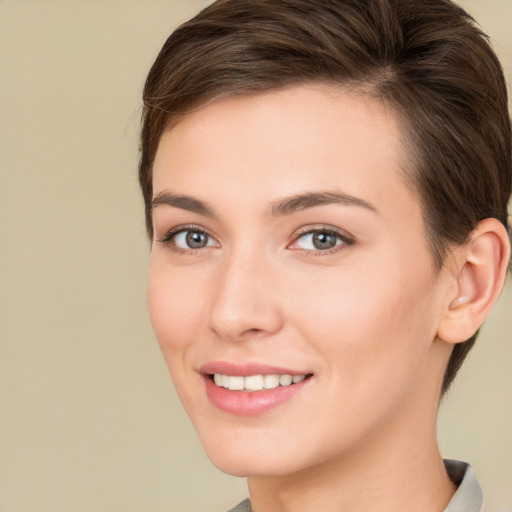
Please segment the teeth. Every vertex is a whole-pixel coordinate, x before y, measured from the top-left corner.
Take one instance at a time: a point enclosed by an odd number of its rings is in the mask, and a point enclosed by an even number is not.
[[[247,391],[260,391],[266,389],[273,389],[282,386],[287,386],[298,383],[304,380],[306,376],[302,375],[293,376],[289,375],[254,375],[245,377],[241,376],[231,376],[220,374],[214,374],[214,381],[216,385],[230,390]]]
[[[244,388],[249,391],[258,391],[263,389],[264,387],[264,379],[262,375],[253,375],[255,376],[251,376],[245,377],[245,383]]]
[[[279,382],[281,386],[287,386],[291,384],[293,380],[291,375],[283,375],[279,377]]]
[[[244,377],[240,376],[230,376],[232,377],[228,377],[228,388],[231,390],[242,390],[244,389],[245,381]]]
[[[271,389],[276,388],[280,385],[280,380],[278,375],[265,375],[264,378],[264,388],[267,389]]]

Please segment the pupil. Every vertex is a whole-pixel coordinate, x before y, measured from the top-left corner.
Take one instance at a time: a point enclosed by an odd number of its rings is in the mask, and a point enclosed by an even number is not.
[[[323,250],[333,248],[336,244],[336,239],[333,235],[326,233],[315,233],[313,236],[313,244],[317,250],[318,249]]]
[[[191,248],[201,248],[205,246],[207,241],[207,237],[205,233],[197,232],[188,232],[186,238],[187,245]]]

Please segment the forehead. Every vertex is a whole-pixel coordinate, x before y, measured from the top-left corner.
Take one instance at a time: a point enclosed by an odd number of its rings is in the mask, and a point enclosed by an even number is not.
[[[153,187],[155,195],[169,187],[178,188],[203,184],[196,192],[203,194],[207,183],[211,194],[218,188],[214,184],[229,183],[233,193],[252,189],[254,193],[262,188],[270,195],[275,187],[283,193],[298,187],[346,188],[349,193],[364,196],[379,195],[392,181],[395,188],[405,186],[404,171],[409,166],[402,142],[403,135],[399,121],[393,110],[381,101],[339,88],[321,85],[309,85],[289,88],[251,96],[219,99],[185,116],[162,136],[155,159],[153,173]]]

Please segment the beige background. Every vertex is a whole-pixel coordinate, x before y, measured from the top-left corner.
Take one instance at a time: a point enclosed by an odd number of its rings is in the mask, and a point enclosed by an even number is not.
[[[1,344],[0,349],[0,511],[7,512],[185,512],[225,510],[246,495],[244,481],[220,474],[205,458],[188,421],[181,410],[149,325],[145,303],[145,279],[148,251],[144,233],[142,207],[136,180],[137,140],[141,87],[150,65],[171,29],[205,5],[206,1],[28,1],[0,1],[1,112],[0,257]],[[489,512],[512,511],[512,286],[509,282],[461,376],[443,407],[440,422],[440,442],[445,455],[472,461],[486,490]],[[477,0],[463,2],[493,37],[510,79],[512,71],[512,0]]]

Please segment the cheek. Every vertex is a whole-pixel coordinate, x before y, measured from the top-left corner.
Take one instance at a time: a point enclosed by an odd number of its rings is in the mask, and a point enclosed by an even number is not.
[[[202,307],[201,296],[204,296],[204,290],[199,287],[194,279],[188,279],[186,273],[173,271],[156,257],[150,263],[147,292],[148,308],[153,329],[165,356],[168,352],[183,351],[192,343],[194,338],[193,334],[199,327],[202,317]]]
[[[342,368],[337,377],[353,384],[366,382],[369,386],[377,380],[412,378],[411,371],[425,355],[435,333],[435,320],[430,307],[432,300],[432,285],[427,273],[405,271],[399,263],[396,267],[388,267],[385,272],[366,270],[355,273],[338,269],[314,283],[308,283],[307,293],[288,293],[293,302],[289,310],[297,312],[296,321],[307,339],[314,340],[316,347],[328,361],[336,361],[337,368]]]
[[[205,297],[205,290],[197,285],[197,280],[189,279],[187,272],[180,272],[170,268],[165,262],[152,255],[148,277],[147,299],[151,323],[180,400],[190,416],[194,416],[193,400],[188,391],[198,385],[199,374],[190,371],[190,359],[195,349],[204,318],[201,300]]]

